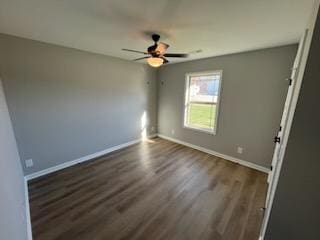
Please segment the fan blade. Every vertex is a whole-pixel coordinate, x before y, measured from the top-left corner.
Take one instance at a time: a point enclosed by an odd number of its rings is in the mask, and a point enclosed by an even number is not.
[[[132,52],[144,54],[148,54],[148,53],[140,51],[128,49],[122,49],[123,51],[127,51]]]
[[[162,56],[166,57],[181,58],[187,58],[188,56],[188,54],[176,53],[167,53]]]
[[[166,58],[162,57],[160,57],[164,60],[164,64],[169,63],[169,62]]]
[[[155,51],[161,53],[159,54],[163,55],[169,47],[169,45],[165,43],[161,42],[159,43],[158,44],[158,45]]]
[[[142,57],[140,58],[135,59],[132,61],[139,61],[140,60],[150,58],[148,57]]]

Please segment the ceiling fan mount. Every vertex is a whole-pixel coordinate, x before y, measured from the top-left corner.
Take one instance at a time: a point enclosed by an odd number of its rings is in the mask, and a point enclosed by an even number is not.
[[[154,42],[158,42],[160,38],[160,35],[156,34],[152,34],[152,36],[151,36]]]
[[[147,60],[149,64],[150,65],[154,67],[158,67],[169,62],[167,58],[187,58],[189,54],[181,53],[166,53],[166,52],[169,47],[169,45],[165,43],[161,42],[159,42],[160,38],[160,35],[155,33],[151,35],[151,37],[154,42],[154,44],[148,47],[146,52],[129,49],[123,49],[121,50],[132,52],[143,54],[148,56],[143,57],[135,59],[132,61],[137,61],[145,59],[147,59]]]

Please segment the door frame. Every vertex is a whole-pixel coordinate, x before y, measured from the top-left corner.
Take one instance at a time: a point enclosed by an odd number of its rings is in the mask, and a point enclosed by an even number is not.
[[[282,166],[290,133],[291,128],[297,104],[302,83],[307,61],[309,54],[311,44],[315,25],[319,9],[320,0],[315,0],[314,7],[312,12],[311,17],[304,35],[300,43],[299,47],[301,47],[301,60],[296,69],[297,73],[296,77],[296,81],[293,86],[293,93],[287,113],[287,123],[285,129],[282,129],[282,137],[280,146],[276,146],[275,152],[278,149],[279,153],[276,160],[273,159],[274,169],[272,169],[272,173],[270,173],[268,179],[269,185],[268,194],[266,202],[266,206],[259,239],[264,240],[265,235],[271,212],[274,199],[278,184]],[[299,53],[297,53],[297,57],[299,58]],[[304,39],[305,37],[305,42],[303,43]],[[295,69],[292,70],[295,71]]]
[[[268,185],[269,183],[266,201],[266,206],[268,206],[269,200],[272,194],[273,187],[275,183],[275,176],[278,172],[280,160],[280,157],[285,147],[284,144],[286,143],[283,141],[285,134],[289,134],[288,131],[289,117],[290,111],[292,111],[291,107],[293,103],[294,93],[297,86],[297,80],[299,69],[301,65],[302,55],[302,51],[303,51],[308,33],[308,29],[306,29],[305,32],[300,41],[298,49],[294,63],[291,73],[291,77],[287,79],[289,87],[288,88],[287,95],[282,116],[278,133],[275,139],[275,147],[272,161],[271,166],[271,170],[268,177]]]

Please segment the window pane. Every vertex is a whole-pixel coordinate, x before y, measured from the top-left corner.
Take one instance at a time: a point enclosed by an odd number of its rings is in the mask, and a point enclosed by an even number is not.
[[[188,79],[187,83],[186,102],[185,121],[185,125],[192,128],[207,130],[211,132],[215,130],[216,124],[217,106],[219,95],[221,77],[220,72],[214,72],[211,74],[192,74]]]
[[[188,124],[189,126],[193,126],[197,128],[200,128],[213,129],[215,125],[214,121],[215,121],[216,108],[216,104],[207,104],[195,103],[191,103],[187,106],[189,106],[188,113],[189,111]]]
[[[190,97],[189,101],[194,102],[213,103],[217,103],[218,94],[219,88],[219,82],[220,76],[218,75],[210,75],[206,76],[195,76],[191,77],[190,82]]]

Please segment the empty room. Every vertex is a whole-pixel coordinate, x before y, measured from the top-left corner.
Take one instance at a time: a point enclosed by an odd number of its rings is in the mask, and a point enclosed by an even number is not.
[[[320,185],[319,176],[320,123],[319,93],[320,31],[319,0],[241,0],[236,1],[200,0],[95,0],[43,1],[0,0],[0,240],[243,240],[319,240]]]

